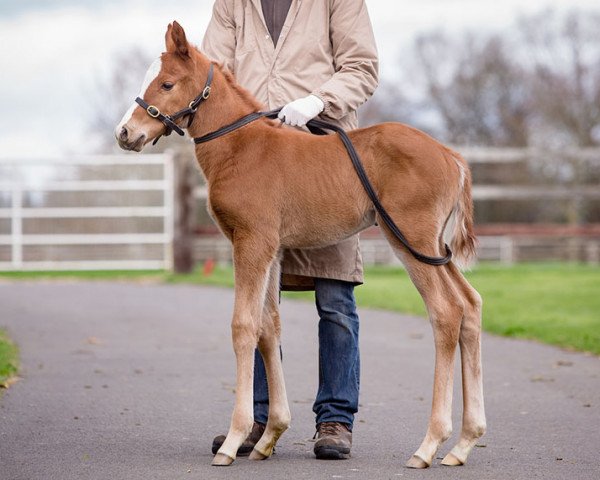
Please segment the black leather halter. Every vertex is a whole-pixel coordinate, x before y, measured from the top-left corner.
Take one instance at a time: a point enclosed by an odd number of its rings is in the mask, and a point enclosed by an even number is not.
[[[204,89],[187,107],[171,115],[165,115],[155,106],[149,104],[139,97],[135,99],[136,103],[146,110],[149,116],[155,118],[163,123],[166,129],[162,135],[157,136],[153,143],[154,146],[162,136],[169,136],[174,131],[181,136],[184,136],[184,132],[175,122],[180,118],[188,117],[188,127],[192,124],[197,110],[201,103],[209,98],[211,90],[211,86],[214,74],[213,64],[211,62]]]
[[[413,248],[381,203],[370,181],[359,157],[349,137],[343,129],[335,125],[319,120],[311,120],[306,124],[312,134],[326,135],[325,130],[334,131],[339,135],[347,151],[356,172],[366,192],[382,220],[393,234],[415,259],[423,263],[435,266],[445,265],[451,261],[452,253],[448,245],[445,245],[446,255],[442,257],[433,257],[422,254]],[[201,137],[193,138],[196,144],[208,142],[232,132],[261,118],[277,118],[281,109],[265,112],[253,112],[232,123]]]

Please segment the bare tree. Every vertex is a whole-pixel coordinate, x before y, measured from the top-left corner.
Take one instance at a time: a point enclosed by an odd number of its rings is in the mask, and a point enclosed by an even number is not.
[[[359,117],[361,126],[366,126],[384,122],[394,121],[414,124],[415,119],[414,114],[413,102],[404,94],[400,90],[398,86],[384,79],[371,99],[359,109]]]
[[[508,55],[505,41],[498,34],[482,39],[467,33],[459,40],[437,32],[419,36],[415,44],[415,58],[426,87],[426,103],[438,113],[443,125],[442,132],[444,139],[453,143],[495,146],[527,146],[529,139],[528,119],[530,108],[527,89],[524,83],[525,73]]]
[[[551,10],[536,15],[519,19],[519,29],[525,53],[524,62],[531,66],[531,83],[530,88],[535,109],[535,123],[539,128],[552,134],[551,142],[559,146],[576,145],[583,147],[600,145],[600,137],[597,132],[600,127],[600,13],[573,10],[564,17]]]
[[[580,146],[584,147],[600,145],[600,14],[577,9],[566,15],[549,10],[536,15],[520,18],[515,29],[502,34],[466,33],[457,38],[440,32],[423,34],[415,41],[414,56],[418,72],[426,85],[425,104],[435,112],[442,125],[441,134],[445,140],[461,144],[478,144],[492,146],[516,146],[539,145],[546,147]]]

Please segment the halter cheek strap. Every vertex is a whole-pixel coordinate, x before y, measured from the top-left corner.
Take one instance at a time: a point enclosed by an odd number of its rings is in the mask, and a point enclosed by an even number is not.
[[[169,136],[174,131],[181,136],[184,136],[184,132],[175,122],[179,119],[185,117],[189,117],[188,126],[191,125],[195,117],[197,110],[201,103],[209,98],[211,90],[211,86],[214,74],[214,68],[211,62],[205,86],[201,93],[185,108],[172,115],[165,115],[155,106],[149,104],[139,97],[135,98],[136,103],[146,110],[148,115],[162,122],[165,127],[165,132],[161,135],[157,136],[153,143],[154,146],[162,136]]]

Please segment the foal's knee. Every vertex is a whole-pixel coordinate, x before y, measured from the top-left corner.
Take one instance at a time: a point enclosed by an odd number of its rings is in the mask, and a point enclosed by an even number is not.
[[[249,348],[253,350],[255,349],[258,342],[258,334],[257,330],[252,322],[249,322],[238,319],[234,319],[231,326],[234,351],[237,353],[245,350]]]

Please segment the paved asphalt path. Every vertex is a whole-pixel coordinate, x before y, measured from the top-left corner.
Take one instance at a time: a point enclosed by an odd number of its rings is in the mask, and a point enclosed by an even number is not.
[[[464,467],[442,467],[438,462],[425,472],[406,469],[404,463],[418,446],[425,431],[430,404],[433,363],[432,335],[426,320],[373,310],[361,310],[362,385],[360,411],[356,420],[352,458],[344,461],[316,461],[312,454],[313,417],[311,409],[317,382],[315,306],[287,300],[282,303],[284,363],[293,419],[292,427],[281,439],[274,457],[261,463],[242,458],[228,468],[211,467],[211,437],[226,430],[233,403],[234,363],[229,328],[233,292],[225,289],[145,284],[52,282],[0,284],[0,322],[21,346],[23,378],[0,397],[0,480],[243,479],[596,479],[600,478],[600,359],[534,343],[484,336],[484,377],[489,430]],[[441,451],[440,458],[450,449],[459,431],[461,402],[457,387],[454,407],[455,435]]]

